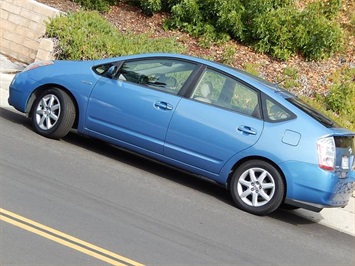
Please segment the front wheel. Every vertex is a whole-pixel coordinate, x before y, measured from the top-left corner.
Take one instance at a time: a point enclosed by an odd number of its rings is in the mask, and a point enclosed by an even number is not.
[[[75,120],[76,114],[76,110],[73,102],[69,95],[65,92],[57,88],[50,88],[52,89],[45,90],[35,101],[33,106],[31,115],[32,119],[32,124],[35,131],[39,134],[49,138],[58,139],[63,137],[69,132],[73,125]]]
[[[283,201],[285,187],[283,179],[278,170],[272,165],[264,161],[258,160],[252,160],[244,163],[239,167],[237,168],[232,177],[230,187],[230,191],[233,199],[238,208],[253,214],[260,215],[266,215],[271,213],[279,207]]]

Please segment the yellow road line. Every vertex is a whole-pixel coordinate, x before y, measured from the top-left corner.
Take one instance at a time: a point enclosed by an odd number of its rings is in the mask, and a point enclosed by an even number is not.
[[[144,265],[124,257],[112,252],[76,238],[64,233],[54,229],[31,220],[6,210],[0,208],[0,220],[11,224],[46,238],[71,248],[96,258],[111,264],[114,265],[125,266],[129,265],[136,266],[144,266]]]

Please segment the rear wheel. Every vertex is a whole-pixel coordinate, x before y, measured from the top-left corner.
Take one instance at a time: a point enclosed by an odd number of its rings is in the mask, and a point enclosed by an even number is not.
[[[278,170],[270,164],[261,160],[252,160],[244,163],[235,171],[231,180],[230,189],[232,197],[237,207],[252,214],[261,215],[266,215],[276,210],[282,204],[285,187],[283,179]]]
[[[57,88],[50,88],[52,89],[45,90],[35,101],[33,106],[31,115],[32,119],[32,124],[35,131],[39,134],[49,138],[58,139],[63,137],[69,132],[73,125],[75,120],[76,114],[76,110],[73,102],[69,95],[65,92]]]

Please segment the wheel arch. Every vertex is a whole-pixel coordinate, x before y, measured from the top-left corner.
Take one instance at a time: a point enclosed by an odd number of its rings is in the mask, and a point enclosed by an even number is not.
[[[52,88],[56,88],[61,90],[68,94],[73,102],[76,110],[76,115],[73,127],[77,129],[79,114],[79,109],[78,104],[75,97],[74,96],[66,87],[56,84],[46,84],[39,87],[33,91],[29,98],[27,102],[25,113],[29,115],[27,116],[31,117],[31,116],[33,105],[36,99],[46,90]]]
[[[244,163],[251,160],[260,160],[268,163],[272,165],[280,174],[284,183],[285,188],[283,197],[285,200],[285,198],[287,191],[287,185],[286,178],[283,171],[282,170],[276,163],[269,159],[261,156],[247,156],[249,157],[245,157],[235,163],[231,169],[228,176],[226,184],[226,187],[229,191],[230,189],[230,185],[232,177],[237,168],[243,164]]]

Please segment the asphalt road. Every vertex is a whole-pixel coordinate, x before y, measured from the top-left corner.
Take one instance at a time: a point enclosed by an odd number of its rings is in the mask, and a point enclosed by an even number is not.
[[[236,209],[227,191],[213,184],[131,154],[98,141],[81,137],[73,132],[60,142],[44,138],[34,133],[30,127],[30,122],[25,116],[5,107],[0,106],[0,213],[3,217],[0,221],[0,265],[106,265],[116,260],[123,265],[139,265],[135,262],[147,265],[355,265],[354,237],[299,217],[292,212],[280,211],[266,217],[257,217]]]

